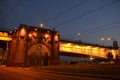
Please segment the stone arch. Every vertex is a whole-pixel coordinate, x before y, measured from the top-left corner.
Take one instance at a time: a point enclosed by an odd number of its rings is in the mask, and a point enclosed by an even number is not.
[[[51,52],[48,46],[44,44],[40,43],[36,44],[33,44],[33,45],[29,47],[27,55],[28,56],[27,61],[28,66],[34,66],[37,65],[35,66],[45,65],[49,65],[50,64],[50,60]]]

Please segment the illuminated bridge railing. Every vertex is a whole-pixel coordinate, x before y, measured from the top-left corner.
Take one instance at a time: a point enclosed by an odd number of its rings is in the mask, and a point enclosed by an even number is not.
[[[113,54],[113,58],[115,58],[117,51],[117,50],[107,48],[103,47],[94,46],[90,45],[79,44],[70,42],[66,42],[62,41],[61,40],[60,45],[59,51],[62,52],[68,52],[68,54],[71,53],[75,54],[73,53],[88,55],[99,57],[104,58],[106,58],[107,53],[110,52]]]

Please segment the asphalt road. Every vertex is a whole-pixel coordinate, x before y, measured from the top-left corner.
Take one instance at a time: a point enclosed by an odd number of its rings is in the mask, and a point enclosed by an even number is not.
[[[31,70],[32,69],[27,68],[23,68],[17,67],[18,68],[14,67],[0,67],[0,80],[114,80],[112,79],[105,79],[94,77],[80,76],[71,75],[57,74],[52,72],[52,73],[48,71],[49,72],[45,71],[39,71],[39,72]]]

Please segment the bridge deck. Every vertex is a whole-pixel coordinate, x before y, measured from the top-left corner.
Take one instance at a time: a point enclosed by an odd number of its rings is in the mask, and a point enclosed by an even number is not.
[[[114,59],[117,53],[117,50],[106,48],[108,47],[102,47],[90,45],[83,44],[79,44],[70,42],[60,41],[60,46],[59,50],[61,55],[68,55],[75,56],[73,55],[82,56],[94,56],[104,58],[106,58],[106,56],[108,52],[112,52],[113,56]]]

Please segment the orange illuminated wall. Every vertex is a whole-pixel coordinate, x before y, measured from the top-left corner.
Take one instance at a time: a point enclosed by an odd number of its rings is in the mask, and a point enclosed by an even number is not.
[[[116,55],[118,50],[110,49],[102,47],[93,46],[89,45],[79,44],[70,42],[66,42],[62,41],[61,40],[60,45],[59,51],[62,52],[70,52],[74,54],[75,53],[81,54],[90,55],[103,58],[106,58],[106,56],[108,52],[112,52],[113,56],[114,60],[115,59],[115,55]]]

